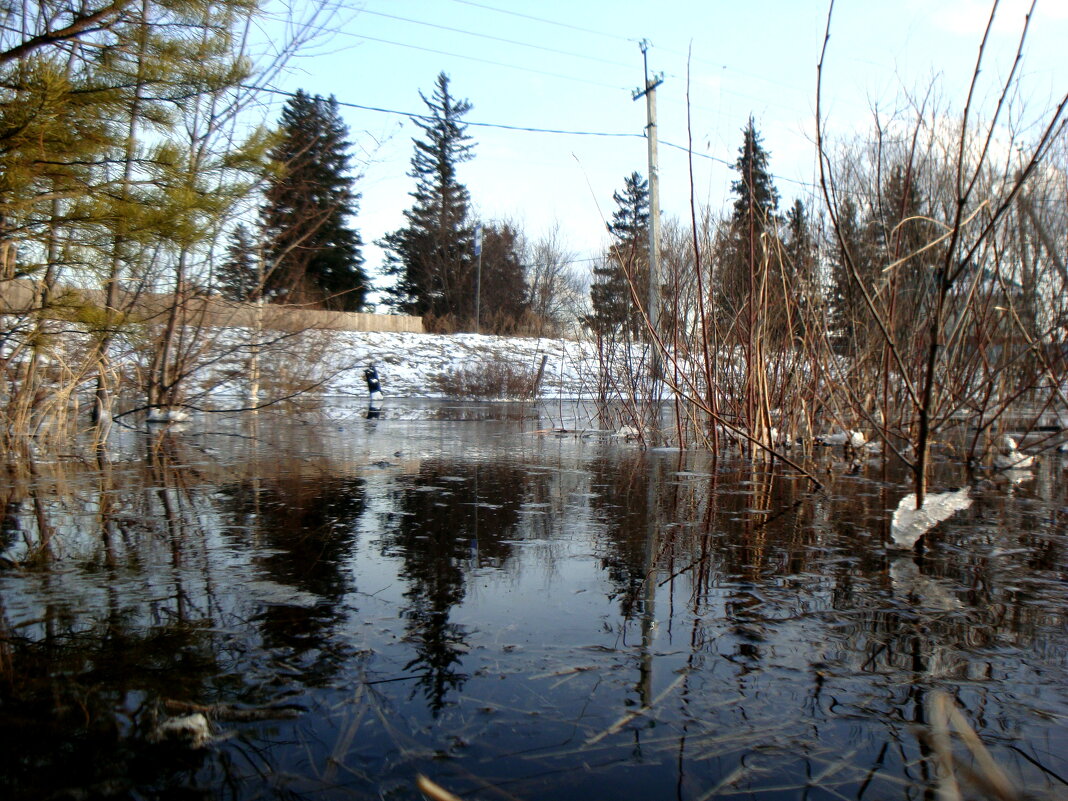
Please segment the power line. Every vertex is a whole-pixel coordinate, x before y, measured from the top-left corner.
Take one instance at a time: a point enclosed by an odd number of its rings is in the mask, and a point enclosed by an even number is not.
[[[602,31],[573,25],[550,19],[499,8],[471,0],[451,0],[457,3],[564,28],[580,32],[603,37],[636,45],[640,40],[636,38],[620,36]],[[719,69],[725,69],[742,76],[766,82],[780,87],[797,91],[805,91],[793,85],[771,78],[698,57],[669,48],[657,48],[657,50],[687,61]],[[607,64],[628,68],[632,66],[600,59],[594,59]],[[668,72],[669,77],[678,78],[684,77],[679,74]],[[749,96],[735,92],[744,98]],[[536,45],[525,45],[531,47],[539,47]],[[457,30],[449,28],[445,30]]]
[[[487,128],[525,132],[597,137],[634,138],[644,138],[644,134],[638,133],[586,131],[562,129],[555,129],[497,123],[472,121],[464,121],[465,125]],[[425,114],[372,106],[334,99],[338,106],[401,116],[413,119],[428,120],[433,119]],[[295,97],[296,93],[275,88],[246,86],[245,88],[253,89],[287,97]]]
[[[634,65],[575,52],[497,36],[393,14],[362,8],[357,13],[371,15],[490,41],[494,41],[574,58],[578,58],[625,69],[632,69]],[[463,4],[576,30],[581,32],[605,36],[630,43],[638,41],[547,19],[496,8],[468,0],[452,0]],[[693,62],[728,70],[737,74],[797,91],[803,91],[795,87],[775,80],[696,57],[689,58],[684,54],[669,48],[657,48],[658,52],[681,57]],[[342,31],[345,35],[419,49],[415,46]],[[749,100],[760,99],[748,94],[720,88],[720,91]],[[549,76],[589,83],[593,82],[555,73],[538,72]],[[468,56],[434,50],[430,52],[464,58]],[[528,68],[504,64],[517,70],[539,72]],[[681,78],[685,76],[668,71],[667,75],[674,78]],[[780,103],[774,104],[796,111],[793,107]],[[609,86],[602,83],[593,83],[600,86]]]
[[[535,16],[500,8],[477,2],[473,0],[451,0],[457,3],[512,16],[585,33],[604,37],[633,44],[638,43],[637,39],[625,37],[596,30]]]
[[[632,138],[645,139],[645,133],[629,132],[587,131],[581,130],[547,128],[478,121],[465,121],[464,124],[474,127],[543,134],[611,138]],[[424,114],[379,107],[334,99],[338,106],[405,117],[411,119],[429,120],[431,118]],[[721,164],[733,168],[734,163],[720,157],[692,150],[688,147],[664,140],[658,141],[663,146],[691,154],[695,157]],[[776,179],[813,189],[815,184],[773,173],[769,173]],[[245,87],[287,97],[294,97],[295,93],[279,89],[264,87]]]
[[[663,140],[659,140],[659,144],[678,150],[689,153],[696,157],[716,162],[734,169],[734,163],[719,157],[695,151],[693,151],[688,147]],[[775,179],[799,185],[811,189],[816,189],[816,184],[772,173],[768,173]]]
[[[363,8],[359,10],[359,14],[367,14],[423,26],[491,41],[519,46],[550,53],[588,60],[612,66],[631,69],[633,65],[601,58],[581,53],[543,46],[531,43],[444,25]]]
[[[401,47],[477,62],[560,79],[611,89],[623,89],[623,87],[548,71],[540,70],[468,55],[449,52],[361,34],[342,32],[346,35],[354,38],[388,44]]]
[[[320,26],[306,26],[311,30],[349,37],[355,39],[376,42],[409,49],[466,60],[538,75],[620,91],[629,91],[626,87],[538,69],[516,65],[475,56],[447,51],[341,30],[337,30]],[[284,23],[284,19],[265,14],[265,18]],[[539,47],[534,45],[528,45],[532,47]]]
[[[416,45],[404,42],[320,26],[310,26],[310,29],[361,40],[369,41],[502,67],[522,72],[621,91],[629,91],[626,87],[549,71],[502,62],[475,56]],[[358,12],[450,32],[576,58],[582,58],[611,66],[629,69],[631,65],[574,52],[468,30],[366,9],[353,9]],[[636,40],[551,20],[493,7],[470,0],[452,0],[459,3],[593,34],[601,35],[633,44]],[[774,83],[777,82],[697,58],[693,61],[725,68],[740,74]],[[750,94],[720,88],[720,91],[749,100],[757,99]],[[792,106],[776,102],[772,105],[795,110]],[[681,55],[670,49],[660,49],[667,54]],[[677,105],[680,101],[667,97],[666,102]],[[673,77],[681,77],[675,73],[667,72]],[[711,110],[706,107],[698,105],[693,107]]]

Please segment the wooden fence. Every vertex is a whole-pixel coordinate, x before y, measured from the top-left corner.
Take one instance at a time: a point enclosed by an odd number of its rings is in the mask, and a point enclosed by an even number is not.
[[[260,328],[268,330],[295,331],[310,329],[345,331],[359,331],[424,333],[422,317],[332,311],[274,304],[257,305],[231,302],[215,296],[193,295],[180,302],[181,321],[186,325],[222,328]],[[148,323],[165,319],[173,303],[173,295],[121,291],[117,305],[118,310],[138,321]],[[0,314],[23,314],[36,312],[38,282],[24,279],[15,279],[0,282]],[[97,290],[66,287],[55,290],[54,308],[45,311],[46,315],[69,319],[80,308],[104,308],[105,292]]]

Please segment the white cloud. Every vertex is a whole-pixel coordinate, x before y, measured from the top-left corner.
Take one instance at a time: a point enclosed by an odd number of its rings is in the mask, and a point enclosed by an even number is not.
[[[930,19],[936,28],[952,34],[970,37],[981,35],[988,22],[992,5],[991,0],[944,0],[934,8],[927,0],[919,0],[910,4],[917,13],[930,13]],[[993,30],[996,35],[1018,35],[1022,28],[1027,13],[1031,6],[1031,0],[1002,0],[999,4]],[[1038,3],[1032,22],[1033,26],[1040,21],[1068,20],[1068,5],[1060,0],[1054,2]]]

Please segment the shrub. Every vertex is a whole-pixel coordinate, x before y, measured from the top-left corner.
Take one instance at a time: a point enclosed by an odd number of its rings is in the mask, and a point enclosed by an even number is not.
[[[522,399],[532,397],[535,391],[536,371],[529,367],[518,367],[502,360],[494,360],[467,367],[462,367],[438,374],[432,377],[433,386],[447,397],[475,399]]]

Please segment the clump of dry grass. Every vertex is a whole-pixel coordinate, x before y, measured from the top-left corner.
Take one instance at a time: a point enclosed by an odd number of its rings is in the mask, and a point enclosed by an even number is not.
[[[492,400],[497,399],[525,399],[533,397],[536,391],[536,371],[529,367],[517,366],[501,360],[492,360],[466,367],[462,367],[438,374],[432,377],[432,382],[435,389],[448,397],[459,398]]]
[[[994,759],[952,699],[945,692],[935,692],[928,705],[930,728],[928,738],[934,753],[938,774],[938,797],[944,801],[958,801],[973,797],[995,799],[999,801],[1020,801],[1024,796]],[[964,747],[964,760],[954,754],[952,737],[954,732]],[[968,789],[963,791],[959,779],[963,779]]]

